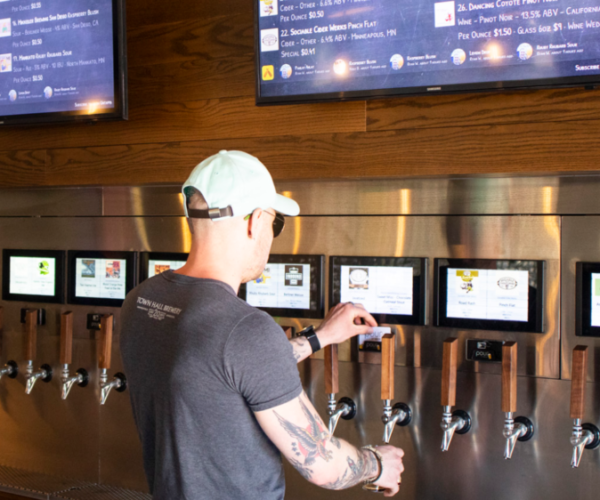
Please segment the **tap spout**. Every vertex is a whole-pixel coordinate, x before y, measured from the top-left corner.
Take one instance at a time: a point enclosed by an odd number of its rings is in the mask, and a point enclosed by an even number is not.
[[[39,371],[35,372],[33,370],[33,365],[32,361],[29,361],[26,370],[26,389],[25,391],[28,396],[32,391],[38,379],[41,379],[45,382],[49,382],[52,378],[52,370],[50,366],[46,364],[42,365]]]
[[[442,453],[448,451],[455,432],[460,433],[467,433],[470,429],[470,416],[465,412],[458,410],[451,414],[451,406],[445,406],[444,409],[441,425],[443,432],[443,436],[441,448]]]
[[[88,382],[88,374],[86,370],[82,369],[77,370],[74,376],[70,376],[69,365],[65,364],[63,367],[61,379],[61,399],[66,400],[74,384],[76,384],[82,387],[86,386]]]
[[[504,457],[506,460],[511,459],[518,439],[526,436],[528,429],[524,423],[517,421],[513,418],[513,412],[505,413],[505,421],[503,435],[506,440],[505,446]]]
[[[117,373],[110,382],[108,381],[107,370],[103,369],[100,375],[100,404],[103,405],[105,404],[108,397],[113,388],[118,392],[122,392],[126,389],[127,383],[125,376],[121,373]]]
[[[397,425],[404,426],[409,424],[412,418],[412,413],[410,407],[404,403],[396,403],[392,409],[391,400],[384,400],[384,407],[382,419],[384,425],[383,442],[389,445],[395,426]]]
[[[582,425],[580,419],[574,419],[573,429],[570,441],[573,448],[571,463],[571,467],[575,468],[579,467],[584,449],[597,449],[600,445],[600,430],[595,425],[588,423]]]
[[[328,405],[328,413],[330,417],[328,429],[331,437],[334,433],[340,418],[347,420],[353,419],[356,415],[356,405],[352,399],[347,397],[343,397],[337,403],[334,394],[329,394]]]

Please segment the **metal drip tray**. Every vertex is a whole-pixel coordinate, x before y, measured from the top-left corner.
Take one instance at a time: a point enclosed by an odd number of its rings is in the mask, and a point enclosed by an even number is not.
[[[151,495],[137,491],[106,485],[102,485],[53,476],[41,473],[4,466],[0,466],[0,491],[20,495],[26,498],[45,500],[60,500],[64,499],[75,500],[81,499],[90,500],[151,500]]]

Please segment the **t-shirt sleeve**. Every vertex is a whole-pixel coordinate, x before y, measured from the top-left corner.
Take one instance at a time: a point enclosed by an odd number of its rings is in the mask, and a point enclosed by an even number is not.
[[[226,372],[231,384],[244,398],[252,411],[262,411],[270,409],[290,401],[301,394],[302,387],[297,366],[290,343],[280,326],[275,323],[272,318],[262,311],[257,311],[243,318],[231,333],[225,347],[224,359]]]

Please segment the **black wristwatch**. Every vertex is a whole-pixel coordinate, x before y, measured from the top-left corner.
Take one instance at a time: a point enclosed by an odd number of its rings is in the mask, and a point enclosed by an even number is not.
[[[311,346],[312,352],[313,354],[321,349],[320,343],[314,328],[312,325],[303,330],[297,335],[304,336],[308,341]]]

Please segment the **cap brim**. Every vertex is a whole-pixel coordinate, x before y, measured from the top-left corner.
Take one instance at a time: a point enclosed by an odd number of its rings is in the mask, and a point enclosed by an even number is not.
[[[291,199],[281,195],[277,194],[272,208],[276,211],[284,215],[293,216],[298,216],[300,212],[299,206],[297,202]]]

